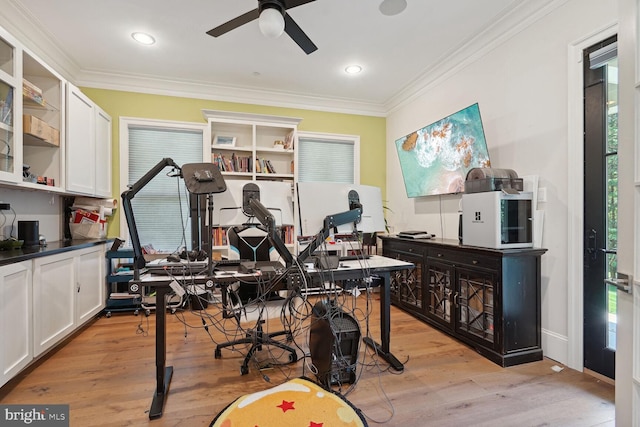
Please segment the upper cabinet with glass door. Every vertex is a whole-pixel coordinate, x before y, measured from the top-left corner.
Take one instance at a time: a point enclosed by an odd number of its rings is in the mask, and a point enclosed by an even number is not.
[[[16,149],[16,143],[15,128],[18,121],[16,115],[16,88],[20,86],[17,76],[17,50],[11,36],[5,33],[0,28],[0,181],[11,182],[16,182],[20,179],[15,167],[21,163],[19,150]]]

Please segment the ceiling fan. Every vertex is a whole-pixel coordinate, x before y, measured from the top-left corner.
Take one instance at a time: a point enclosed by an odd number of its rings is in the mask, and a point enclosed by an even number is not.
[[[260,28],[263,34],[268,37],[277,37],[281,35],[284,30],[308,55],[318,49],[317,47],[285,10],[315,1],[316,0],[258,0],[258,7],[206,32],[213,37],[218,37],[232,30],[258,18]]]

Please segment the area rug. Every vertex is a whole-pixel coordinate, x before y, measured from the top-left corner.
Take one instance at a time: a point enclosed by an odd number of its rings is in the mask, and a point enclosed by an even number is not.
[[[217,415],[209,427],[331,427],[366,427],[367,423],[359,410],[343,397],[338,394],[324,389],[317,384],[306,378],[296,378],[274,387],[266,390],[242,396],[233,402]]]

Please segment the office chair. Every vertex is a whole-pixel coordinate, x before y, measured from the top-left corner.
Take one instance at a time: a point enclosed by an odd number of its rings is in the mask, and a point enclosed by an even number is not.
[[[367,255],[376,255],[378,250],[377,247],[377,232],[371,233],[362,233],[362,246],[363,250],[366,250]]]
[[[275,337],[284,336],[287,343],[293,340],[291,329],[287,326],[284,330],[273,332],[265,332],[262,325],[270,318],[281,318],[296,312],[303,302],[299,296],[292,295],[286,290],[270,292],[265,295],[261,292],[259,283],[238,281],[227,287],[227,302],[230,306],[229,311],[234,312],[237,323],[255,321],[255,327],[247,332],[246,337],[216,345],[215,359],[221,358],[221,349],[242,344],[251,344],[241,367],[241,375],[248,374],[248,363],[257,351],[261,351],[263,345],[269,345],[277,347],[288,353],[290,363],[296,362],[298,358],[296,350]],[[279,255],[269,241],[267,232],[263,227],[256,225],[249,225],[241,227],[232,227],[227,230],[228,252],[228,259],[234,259],[247,260],[256,262],[256,268],[260,267],[260,263],[266,261],[278,261]]]

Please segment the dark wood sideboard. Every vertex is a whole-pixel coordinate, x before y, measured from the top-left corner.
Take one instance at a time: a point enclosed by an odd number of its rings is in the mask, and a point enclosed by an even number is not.
[[[542,359],[541,333],[541,257],[547,249],[534,248],[501,250],[460,245],[457,240],[437,239],[406,239],[381,235],[384,256],[415,263],[415,269],[394,273],[391,279],[391,303],[467,344],[492,361],[504,367]]]

